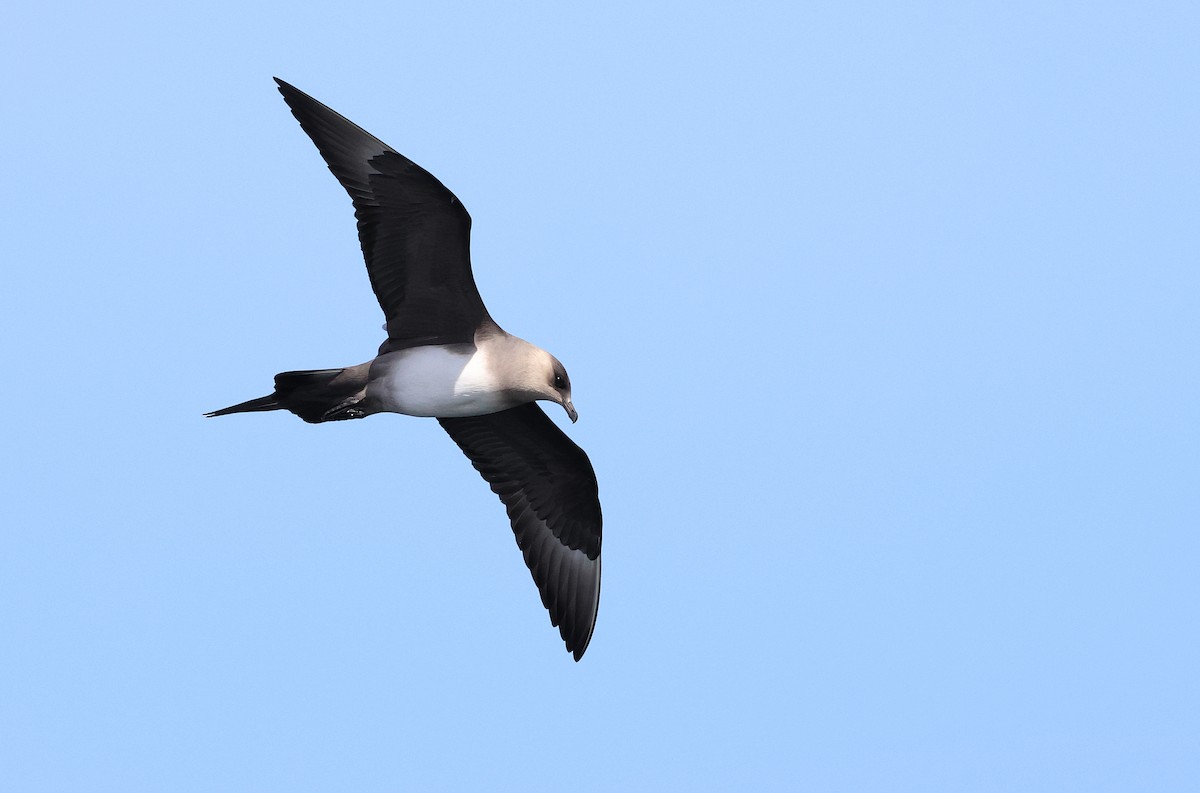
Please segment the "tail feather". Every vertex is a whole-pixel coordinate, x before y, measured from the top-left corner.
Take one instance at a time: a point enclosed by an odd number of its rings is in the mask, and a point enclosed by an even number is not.
[[[311,423],[363,417],[370,412],[361,406],[368,378],[369,363],[347,368],[285,372],[275,375],[275,390],[272,394],[205,414],[208,418],[236,413],[285,409]]]
[[[243,412],[269,411],[279,409],[282,407],[277,400],[275,394],[272,394],[218,410],[206,413],[204,417],[214,417]]]

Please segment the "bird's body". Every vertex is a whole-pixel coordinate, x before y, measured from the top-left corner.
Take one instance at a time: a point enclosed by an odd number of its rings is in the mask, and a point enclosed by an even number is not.
[[[599,600],[601,517],[594,472],[587,457],[535,404],[538,399],[556,402],[576,421],[570,383],[563,365],[548,352],[502,330],[490,317],[474,284],[469,255],[470,218],[459,200],[429,173],[327,107],[278,79],[281,93],[354,203],[363,253],[373,289],[386,315],[388,337],[373,360],[345,368],[287,372],[276,375],[274,393],[207,414],[211,416],[286,409],[310,423],[363,418],[381,411],[436,418],[506,505],[515,536],[552,619],[577,661],[590,641]]]
[[[379,373],[368,383],[366,401],[378,410],[422,417],[456,417],[488,414],[519,405],[507,390],[495,387],[500,383],[489,363],[490,345],[440,345],[416,347],[380,356],[372,364],[372,374]]]
[[[532,369],[536,360],[547,353],[519,338],[505,333],[479,334],[474,344],[419,346],[381,355],[370,364],[371,378],[367,385],[365,403],[375,412],[392,412],[421,417],[452,417],[475,416],[493,413],[544,397],[523,387],[525,369],[514,368],[512,361],[528,359]]]

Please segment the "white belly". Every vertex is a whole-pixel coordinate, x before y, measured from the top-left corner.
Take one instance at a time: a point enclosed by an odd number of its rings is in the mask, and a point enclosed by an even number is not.
[[[379,358],[372,364],[371,379],[367,389],[369,401],[379,410],[426,417],[447,417],[481,415],[513,407],[518,403],[489,376],[486,357],[479,349],[463,345],[461,353],[447,347],[423,346],[387,354]]]

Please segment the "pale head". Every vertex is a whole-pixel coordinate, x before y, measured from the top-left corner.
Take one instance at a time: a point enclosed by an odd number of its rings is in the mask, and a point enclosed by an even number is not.
[[[511,389],[530,399],[552,401],[562,406],[573,423],[579,418],[572,402],[570,379],[563,365],[552,355],[544,350],[516,337],[508,336],[507,342],[512,345],[515,354],[507,360],[511,361],[518,360],[521,364],[518,370],[505,373]]]

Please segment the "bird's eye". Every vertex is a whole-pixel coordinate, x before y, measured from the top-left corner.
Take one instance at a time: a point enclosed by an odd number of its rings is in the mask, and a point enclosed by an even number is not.
[[[565,387],[565,381],[562,375],[558,374],[555,374],[554,379],[554,383],[555,387],[560,389]]]

